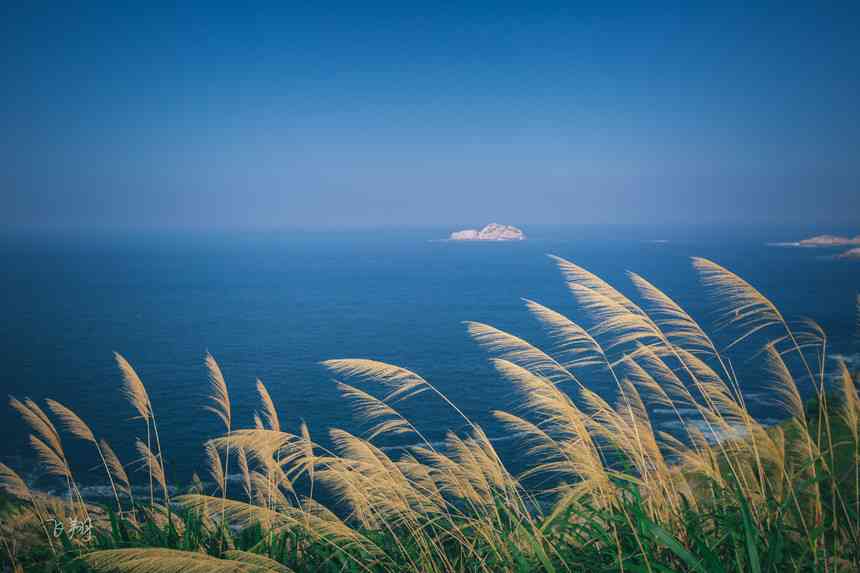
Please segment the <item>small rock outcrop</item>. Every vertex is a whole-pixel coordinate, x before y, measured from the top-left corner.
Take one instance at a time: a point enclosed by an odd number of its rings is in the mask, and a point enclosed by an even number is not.
[[[503,225],[495,223],[491,223],[479,231],[474,229],[468,229],[451,233],[449,240],[456,241],[511,241],[526,240],[526,235],[519,229],[509,225]]]
[[[860,260],[860,247],[856,247],[845,252],[837,256],[839,259],[843,259]]]

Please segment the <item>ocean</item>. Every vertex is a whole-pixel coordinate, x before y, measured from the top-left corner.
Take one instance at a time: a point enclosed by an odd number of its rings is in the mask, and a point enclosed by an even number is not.
[[[203,355],[211,351],[223,369],[232,399],[235,426],[250,426],[259,404],[254,383],[258,377],[268,386],[286,430],[295,432],[303,419],[318,442],[328,443],[327,429],[338,426],[359,434],[362,426],[320,362],[332,358],[372,358],[411,368],[432,382],[499,443],[500,452],[515,442],[492,418],[492,409],[514,410],[519,402],[512,385],[493,371],[486,352],[469,338],[462,320],[485,322],[542,345],[548,342],[537,321],[524,309],[523,296],[580,320],[584,320],[548,254],[560,255],[588,269],[636,298],[625,271],[636,271],[669,294],[705,325],[712,324],[714,305],[701,289],[689,257],[709,257],[741,275],[774,301],[788,318],[811,317],[830,334],[830,353],[857,358],[855,300],[860,284],[860,262],[833,259],[831,250],[767,246],[772,242],[793,241],[815,232],[811,229],[602,227],[524,228],[530,240],[516,243],[465,243],[440,241],[451,229],[386,230],[351,232],[163,233],[5,236],[0,247],[3,276],[0,393],[39,401],[52,397],[76,411],[100,437],[107,438],[124,462],[134,461],[133,440],[145,436],[145,428],[120,393],[122,380],[113,358],[114,350],[126,356],[147,386],[159,424],[170,480],[185,484],[202,467],[203,441],[220,433],[220,422],[206,410],[208,385]],[[0,459],[39,483],[27,441],[28,430],[12,410],[3,405]],[[767,401],[766,379],[749,349],[731,355],[754,415],[771,424],[782,414]],[[442,439],[448,429],[463,431],[463,421],[441,402],[425,394],[401,409],[432,440]],[[101,479],[95,455],[88,445],[69,438],[64,441],[80,482],[95,484]],[[613,387],[597,377],[583,381],[611,399]],[[728,333],[716,333],[717,342],[729,342]],[[142,485],[144,473],[131,473]]]

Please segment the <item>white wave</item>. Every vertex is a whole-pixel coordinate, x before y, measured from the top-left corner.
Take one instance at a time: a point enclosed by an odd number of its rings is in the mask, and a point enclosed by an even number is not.
[[[107,484],[96,484],[80,485],[79,483],[78,488],[83,498],[88,499],[100,499],[113,498],[114,494],[112,488]],[[149,485],[132,485],[132,494],[136,497],[144,498],[149,496]],[[172,496],[186,489],[182,486],[168,485],[168,493]],[[66,498],[70,497],[69,496],[68,490],[58,490],[50,490],[55,495]],[[161,487],[155,483],[154,488],[154,492],[157,498],[161,498]]]
[[[680,407],[676,409],[678,414],[685,416],[696,416],[700,413],[695,408],[689,407]],[[662,407],[651,408],[650,412],[655,414],[664,415],[674,415],[676,411],[671,408]]]
[[[729,424],[729,429],[722,429],[716,428],[710,425],[704,420],[688,420],[684,423],[677,421],[670,421],[659,424],[659,426],[667,429],[684,430],[688,424],[696,427],[702,434],[708,442],[714,444],[729,439],[741,439],[748,434],[746,427],[740,423]]]
[[[848,365],[852,365],[860,361],[860,354],[856,353],[847,355],[845,354],[834,353],[829,356],[830,359],[834,361],[844,361]]]
[[[416,442],[413,443],[399,445],[385,446],[379,448],[384,451],[395,451],[425,446],[429,444],[428,443],[422,442]],[[496,443],[509,441],[523,437],[526,433],[516,432],[503,436],[489,437],[489,441],[492,443]],[[447,443],[445,440],[436,440],[428,442],[435,449],[444,448]]]

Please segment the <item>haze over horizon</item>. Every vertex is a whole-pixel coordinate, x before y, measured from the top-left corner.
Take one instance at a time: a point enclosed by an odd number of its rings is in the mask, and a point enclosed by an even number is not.
[[[0,219],[5,229],[94,229],[367,228],[386,226],[472,226],[493,221],[517,225],[576,223],[801,223],[848,226],[860,224],[860,79],[859,3],[732,3],[447,4],[421,7],[403,3],[279,4],[29,2],[6,5],[2,26],[3,60]]]

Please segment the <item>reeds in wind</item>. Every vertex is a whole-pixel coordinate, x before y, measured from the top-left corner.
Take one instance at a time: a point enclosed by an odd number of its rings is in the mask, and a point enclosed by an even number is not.
[[[152,405],[142,382],[125,358],[115,355],[123,376],[123,391],[147,429],[147,440],[135,444],[150,476],[150,507],[130,543],[151,543],[153,533],[166,547],[128,547],[85,551],[81,559],[98,571],[289,571],[352,571],[395,573],[493,573],[497,571],[694,571],[698,573],[788,570],[833,573],[857,570],[860,560],[860,401],[857,375],[843,362],[828,361],[825,331],[813,322],[789,323],[762,292],[715,262],[697,258],[692,263],[718,302],[718,327],[730,333],[724,348],[673,298],[639,274],[629,273],[632,296],[571,261],[554,256],[579,314],[569,316],[528,298],[524,305],[550,335],[546,348],[487,324],[466,321],[466,330],[487,353],[498,375],[510,381],[518,400],[515,412],[493,411],[526,468],[515,476],[489,435],[436,386],[414,370],[370,359],[336,359],[323,362],[361,427],[356,431],[333,427],[318,441],[304,421],[290,431],[261,380],[254,381],[259,400],[252,427],[239,427],[223,372],[210,353],[204,358],[209,381],[207,409],[217,416],[223,432],[204,444],[210,482],[195,480],[192,490],[171,500]],[[753,416],[730,353],[760,337],[768,339],[754,357],[764,363],[770,397],[784,411],[785,422],[768,427]],[[48,472],[67,479],[71,492],[77,492],[56,426],[37,404],[11,400],[31,429],[31,444]],[[134,505],[128,474],[109,445],[67,406],[48,400],[49,409],[65,431],[96,446],[119,503],[121,493]],[[416,397],[441,401],[464,419],[466,425],[432,442],[398,407]],[[38,495],[11,469],[0,463],[0,488],[30,504],[36,517],[48,515]],[[228,472],[232,452],[241,473],[241,499],[230,499]],[[406,438],[413,444],[383,448],[385,438]],[[163,507],[153,502],[152,483],[160,488]],[[804,389],[812,382],[812,404]]]

